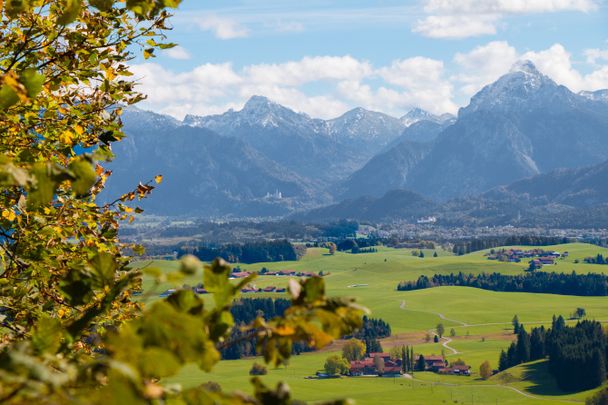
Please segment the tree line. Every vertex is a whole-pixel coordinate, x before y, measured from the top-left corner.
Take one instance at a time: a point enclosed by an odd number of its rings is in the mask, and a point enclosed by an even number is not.
[[[452,252],[457,255],[462,255],[482,250],[504,246],[544,246],[562,244],[573,242],[570,238],[560,237],[537,236],[531,235],[524,236],[512,235],[514,236],[483,238],[477,238],[469,240],[456,241],[453,246]]]
[[[234,263],[253,263],[262,262],[293,261],[298,260],[305,253],[305,249],[300,249],[286,240],[278,240],[274,241],[261,241],[242,243],[237,243],[218,245],[197,245],[199,246],[185,245],[179,246],[177,252],[180,257],[186,254],[192,254],[202,261],[210,261],[220,257],[229,262]]]
[[[594,257],[588,257],[584,259],[585,263],[593,264],[608,265],[608,258],[605,258],[602,254],[598,254]]]
[[[465,274],[461,272],[457,274],[452,273],[448,275],[436,274],[430,278],[422,274],[416,281],[401,281],[396,288],[400,291],[408,291],[443,286],[466,286],[495,291],[545,293],[565,295],[588,296],[608,296],[608,275],[592,273],[586,274],[568,273],[556,273],[535,271],[517,275],[506,275],[498,273]]]
[[[604,332],[599,322],[585,320],[578,323],[573,327],[567,326],[562,316],[554,317],[551,328],[547,330],[543,326],[532,329],[529,334],[522,325],[517,325],[517,340],[510,345],[507,351],[501,351],[499,362],[499,370],[504,370],[522,363],[542,359],[549,357],[549,371],[554,376],[559,387],[567,391],[578,391],[590,389],[600,386],[606,379],[608,359],[608,337]]]

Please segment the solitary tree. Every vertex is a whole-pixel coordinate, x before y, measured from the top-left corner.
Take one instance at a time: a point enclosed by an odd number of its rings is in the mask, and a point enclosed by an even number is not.
[[[328,249],[330,255],[334,255],[337,249],[337,248],[336,244],[332,242],[328,242],[326,245]]]
[[[426,364],[424,356],[421,353],[418,359],[417,358],[415,370],[418,371],[425,371],[426,369]]]
[[[438,335],[434,335],[433,341],[435,342],[433,343],[438,343],[439,341],[439,337]]]
[[[520,325],[519,320],[517,315],[514,315],[513,319],[512,320],[513,329],[513,333],[516,334],[520,331],[519,330]]]
[[[385,365],[384,358],[380,356],[375,356],[374,359],[374,365],[379,375],[385,374],[384,373],[385,369]]]
[[[492,375],[492,369],[490,364],[486,359],[480,366],[480,371],[479,371],[481,378],[485,380],[489,379]]]
[[[445,332],[445,328],[443,324],[441,323],[439,323],[436,328],[437,334],[440,336],[438,337],[443,337],[443,335]]]
[[[456,332],[454,328],[451,328],[450,332],[450,336],[453,337],[457,336],[456,335]]]

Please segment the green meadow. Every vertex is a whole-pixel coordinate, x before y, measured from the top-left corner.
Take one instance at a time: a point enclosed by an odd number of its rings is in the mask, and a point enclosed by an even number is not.
[[[441,376],[430,373],[417,373],[413,378],[348,378],[325,380],[305,379],[322,368],[326,357],[339,349],[337,345],[319,352],[294,356],[287,367],[272,370],[262,379],[270,385],[283,380],[291,387],[296,398],[311,402],[327,399],[349,397],[361,404],[383,404],[408,403],[417,404],[452,403],[473,404],[582,403],[593,392],[565,393],[560,391],[547,371],[545,362],[524,364],[496,375],[486,382],[478,378],[479,365],[487,359],[496,368],[500,350],[507,347],[513,339],[511,320],[516,313],[525,326],[549,325],[554,314],[568,316],[578,307],[585,308],[588,318],[608,322],[608,297],[582,297],[544,294],[496,292],[464,287],[444,287],[405,292],[396,291],[397,282],[404,280],[414,280],[423,274],[429,276],[438,273],[464,272],[468,273],[495,272],[506,274],[521,274],[528,263],[504,263],[487,260],[484,251],[461,256],[438,250],[438,257],[433,257],[434,250],[424,250],[425,258],[414,257],[410,250],[379,247],[378,252],[363,254],[338,253],[331,255],[324,249],[310,249],[300,261],[248,264],[240,264],[241,270],[258,271],[264,267],[270,270],[324,271],[328,295],[353,297],[372,311],[372,317],[382,318],[390,323],[394,335],[381,341],[384,349],[405,344],[414,345],[416,353],[431,354],[444,354],[451,360],[461,358],[473,367],[473,375],[469,377]],[[249,391],[249,369],[256,358],[233,361],[222,361],[210,374],[187,366],[173,382],[188,386],[216,380],[224,389]],[[543,271],[568,272],[608,272],[608,266],[585,264],[583,258],[601,253],[607,256],[608,250],[585,244],[569,244],[546,247],[547,250],[568,251],[570,257],[558,260],[556,265],[543,267]],[[195,285],[203,279],[199,274],[155,285],[148,276],[144,280],[144,303],[158,299],[158,294],[168,288],[184,284]],[[452,328],[456,333],[451,342],[427,343],[424,336],[440,322],[444,324],[448,337]],[[137,262],[138,267],[154,268],[156,272],[170,272],[179,269],[179,262]],[[259,287],[286,286],[288,277],[260,276],[253,282]]]

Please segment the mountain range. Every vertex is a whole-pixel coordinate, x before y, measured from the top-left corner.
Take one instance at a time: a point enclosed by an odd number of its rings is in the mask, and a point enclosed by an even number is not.
[[[460,109],[456,117],[448,114],[437,116],[415,108],[400,118],[358,108],[330,120],[311,118],[259,96],[252,97],[241,110],[206,116],[186,116],[184,120],[131,108],[122,116],[127,139],[112,146],[118,158],[110,165],[115,174],[108,183],[108,196],[123,192],[133,185],[162,172],[166,180],[143,207],[154,214],[210,217],[283,216],[296,212],[307,218],[354,217],[374,219],[407,218],[444,211],[444,218],[496,218],[506,211],[517,211],[516,218],[533,209],[552,203],[552,211],[582,206],[594,207],[608,202],[604,184],[608,176],[605,162],[608,157],[608,90],[575,93],[539,72],[531,62],[523,61],[514,65],[511,71],[475,94],[468,105]]]

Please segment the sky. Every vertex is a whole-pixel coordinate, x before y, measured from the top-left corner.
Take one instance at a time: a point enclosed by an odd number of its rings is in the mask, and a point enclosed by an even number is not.
[[[399,117],[415,106],[434,113],[457,113],[477,91],[506,73],[517,60],[531,60],[541,72],[575,92],[608,88],[608,0],[418,0],[404,1],[382,0],[303,1],[283,0],[184,0],[171,19],[172,30],[167,33],[168,40],[180,45],[158,53],[157,58],[145,60],[138,58],[131,62],[140,90],[149,96],[139,107],[182,119],[186,114],[202,115],[218,114],[230,109],[239,110],[250,96],[261,95],[299,112],[323,119],[334,118],[357,106]]]

